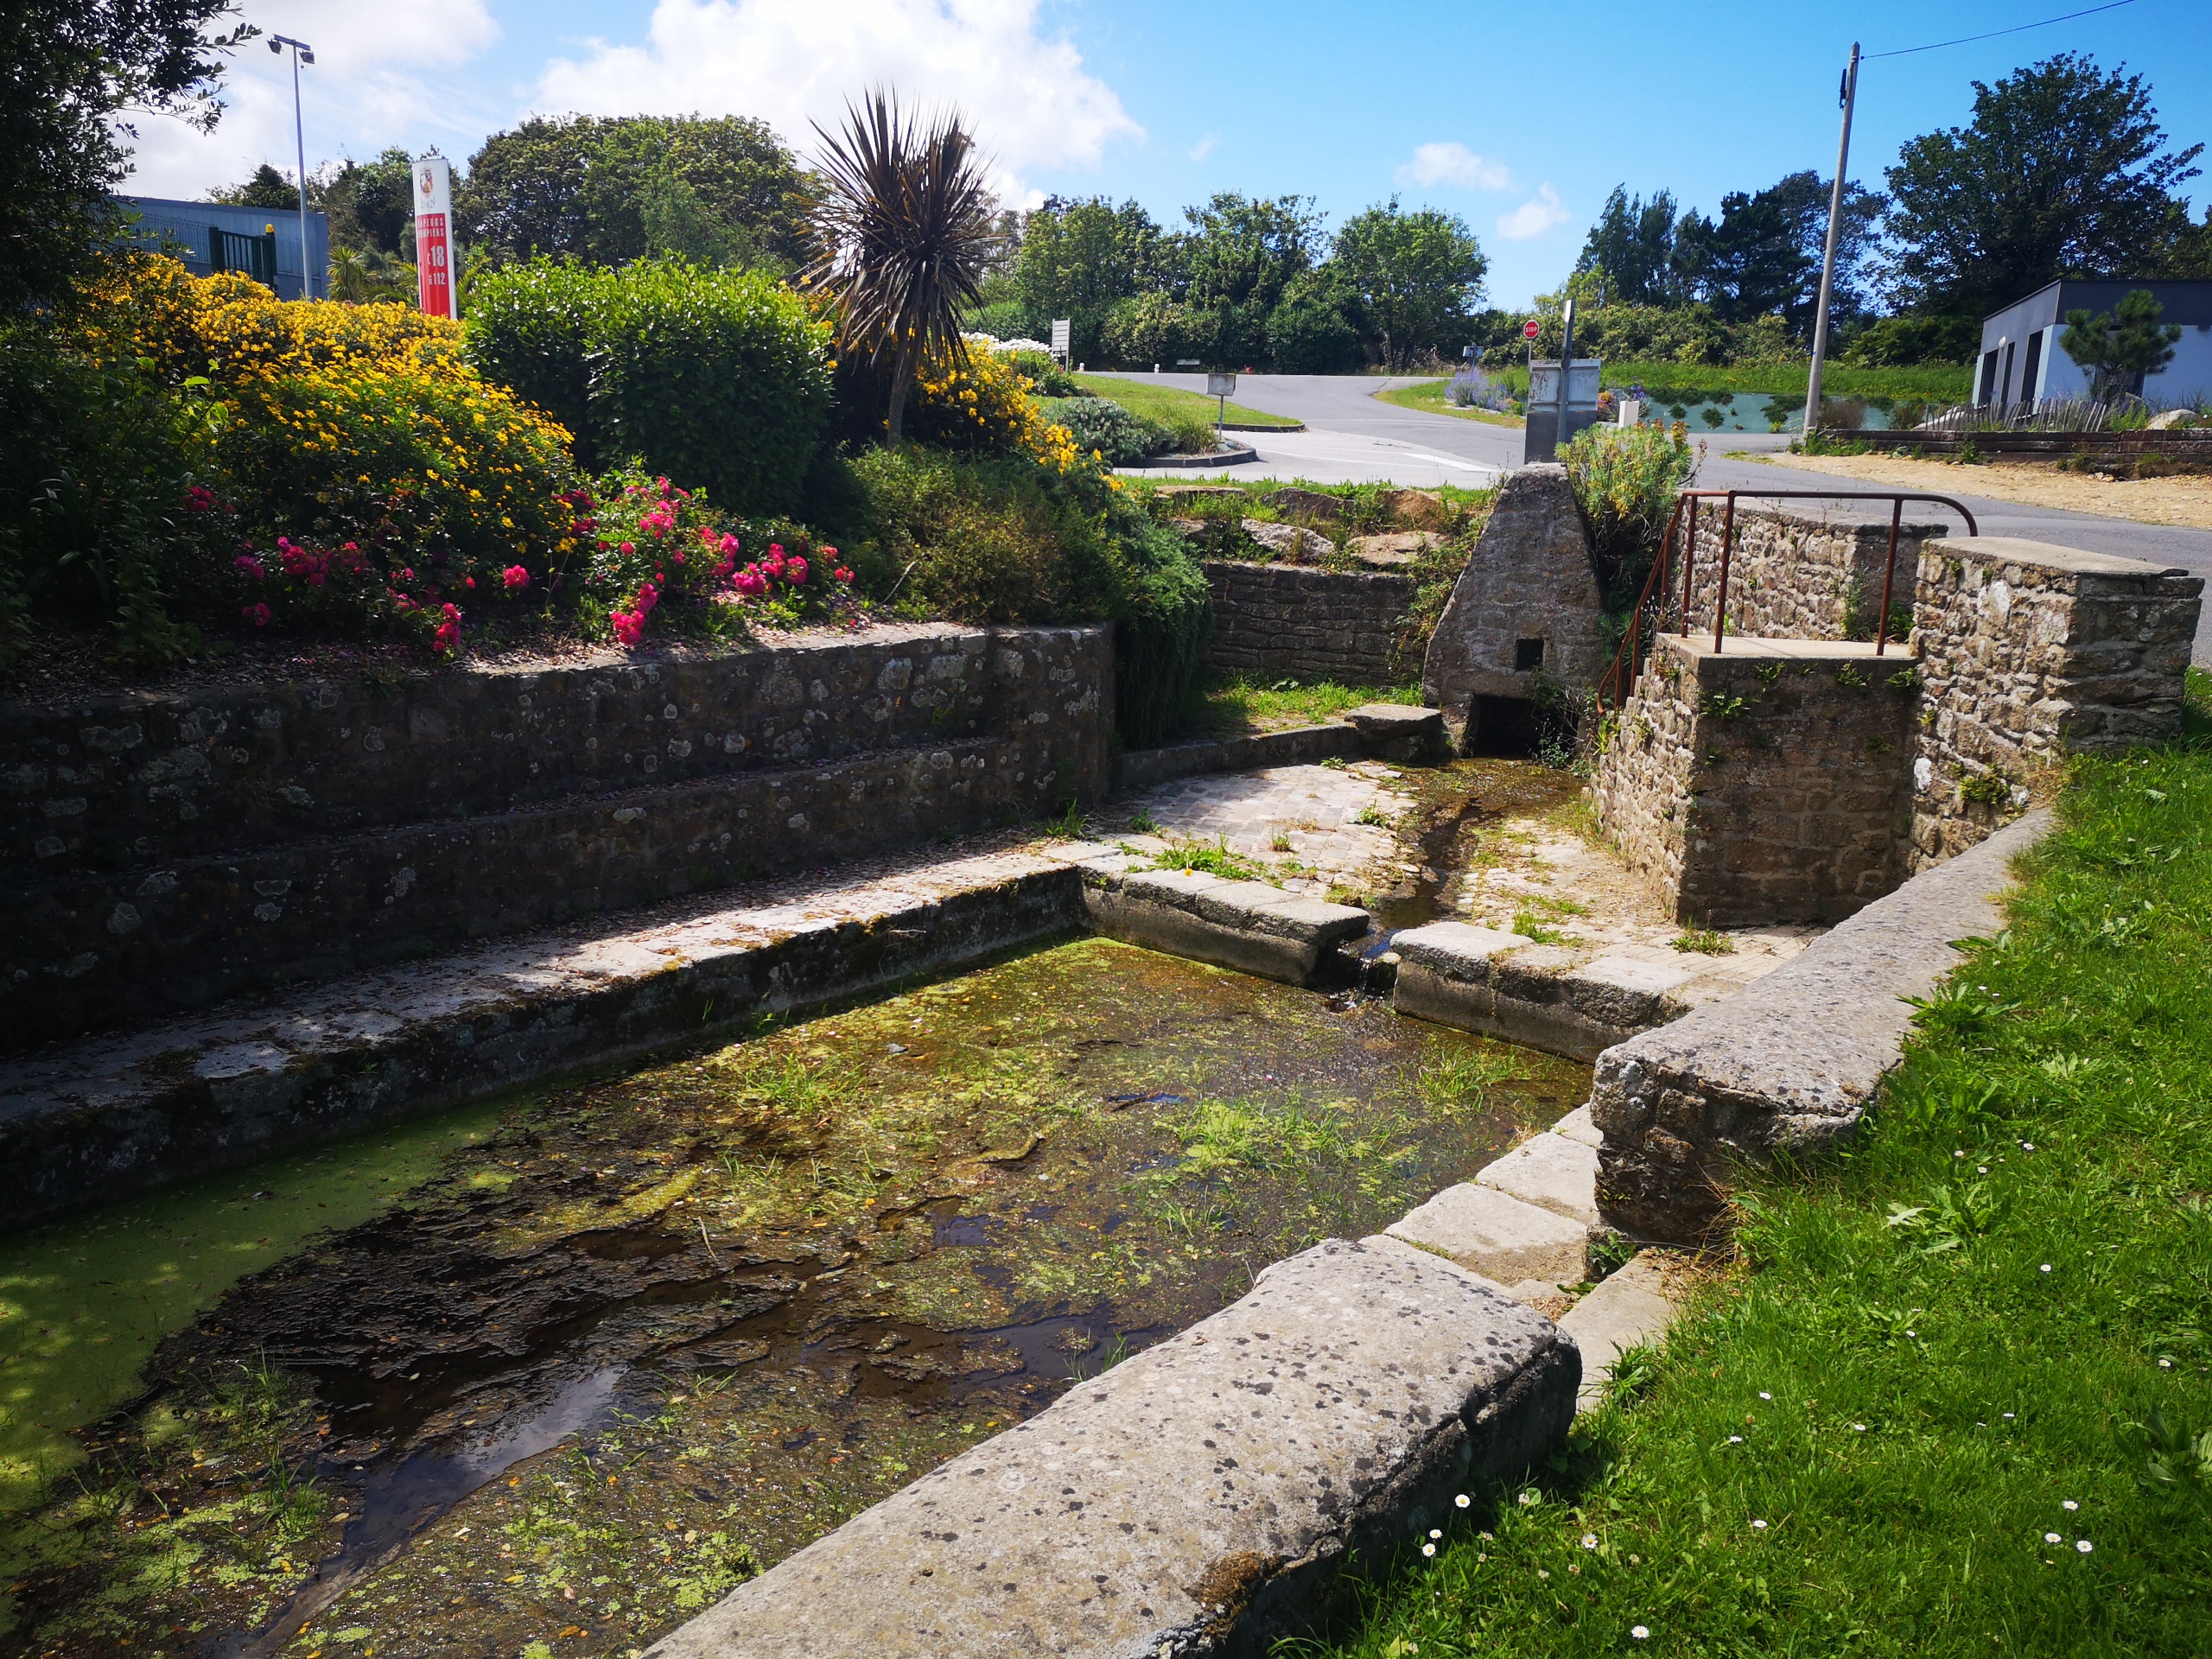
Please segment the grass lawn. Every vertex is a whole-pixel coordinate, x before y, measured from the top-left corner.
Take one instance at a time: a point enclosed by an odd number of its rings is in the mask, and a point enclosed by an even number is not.
[[[1210,680],[1201,688],[1202,706],[1192,724],[1203,735],[1220,736],[1317,723],[1370,702],[1388,702],[1419,706],[1421,701],[1420,686],[1375,687],[1346,686],[1332,681],[1228,676]]]
[[[1116,402],[1136,414],[1170,423],[1201,420],[1211,425],[1215,421],[1218,406],[1216,399],[1162,384],[1118,376],[1082,374],[1072,377],[1088,391]],[[1231,401],[1226,404],[1225,418],[1231,423],[1270,427],[1296,427],[1301,423],[1294,419],[1251,410]]]
[[[1375,394],[1379,400],[1402,407],[1516,429],[1526,426],[1521,416],[1484,410],[1453,407],[1445,400],[1448,380],[1436,379],[1419,382],[1411,385],[1389,388]]]
[[[1332,1640],[1294,1650],[1387,1659],[1502,1655],[2174,1656],[2212,1653],[2212,728],[2204,675],[2193,675],[2192,734],[2167,747],[2076,765],[2056,831],[2031,857],[2005,933],[1980,945],[1919,1016],[1920,1034],[1851,1154],[1812,1171],[1751,1178],[1740,1193],[1740,1261],[1715,1281],[1657,1354],[1626,1357],[1611,1404],[1580,1421],[1564,1452],[1522,1485],[1474,1491],[1429,1559],[1378,1564]]]

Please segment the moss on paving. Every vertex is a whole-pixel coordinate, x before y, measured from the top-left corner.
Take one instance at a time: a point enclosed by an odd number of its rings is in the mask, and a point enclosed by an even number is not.
[[[1629,1357],[1611,1404],[1580,1421],[1564,1453],[1523,1484],[1474,1492],[1429,1560],[1408,1554],[1366,1584],[1333,1636],[1295,1650],[1345,1656],[1592,1655],[2176,1656],[2212,1652],[2212,743],[2202,735],[2163,750],[2081,764],[2000,938],[1982,943],[1922,1012],[1908,1058],[1855,1147],[1820,1169],[1748,1177],[1738,1198],[1741,1261],[1694,1306],[1660,1354]]]

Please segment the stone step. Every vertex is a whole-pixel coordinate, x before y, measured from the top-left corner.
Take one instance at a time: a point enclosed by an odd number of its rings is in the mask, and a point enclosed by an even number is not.
[[[830,765],[741,773],[452,821],[423,823],[177,861],[153,869],[79,874],[18,890],[0,912],[0,1046],[173,1015],[248,990],[320,981],[490,938],[627,909],[788,868],[830,867],[891,848],[994,828],[1056,809],[1079,732],[1046,724],[1005,734],[856,755]]]
[[[120,1035],[79,1039],[0,1062],[0,1164],[11,1176],[8,1224],[22,1225],[183,1177],[241,1163],[596,1062],[736,1029],[759,1017],[881,988],[1084,926],[1082,884],[1071,858],[1024,851],[950,858],[934,850],[858,866],[839,877],[764,881],[604,922],[535,931],[423,963],[376,970],[260,1000],[245,1000]]]
[[[1577,1413],[1592,1409],[1603,1402],[1605,1389],[1620,1353],[1632,1347],[1657,1345],[1672,1325],[1679,1306],[1668,1271],[1676,1260],[1662,1250],[1644,1249],[1587,1293],[1559,1319],[1560,1327],[1573,1336],[1583,1356],[1583,1380],[1578,1393]]]
[[[947,1656],[1063,1655],[1067,1659],[1266,1651],[1274,1637],[1304,1630],[1308,1610],[1347,1562],[1373,1562],[1441,1522],[1476,1480],[1516,1478],[1555,1447],[1571,1420],[1580,1357],[1553,1325],[1478,1275],[1381,1238],[1326,1242],[1263,1270],[1246,1297],[1077,1387],[1036,1416],[960,1455],[752,1580],[648,1650],[652,1659],[936,1659]]]
[[[1474,1177],[1477,1183],[1543,1208],[1592,1230],[1599,1224],[1595,1187],[1599,1159],[1597,1148],[1581,1141],[1548,1131],[1538,1134],[1488,1165]]]
[[[1201,872],[1154,869],[1137,856],[1110,852],[1083,861],[1084,901],[1093,927],[1111,938],[1290,983],[1310,984],[1337,947],[1364,937],[1372,924],[1367,911],[1290,893],[1262,882],[1232,880]]]
[[[1548,1286],[1577,1285],[1589,1277],[1589,1230],[1584,1224],[1477,1181],[1449,1186],[1386,1230],[1389,1236],[1439,1255],[1505,1287],[1532,1280]]]
[[[1182,778],[1208,773],[1236,772],[1317,762],[1334,757],[1355,757],[1365,752],[1366,741],[1359,728],[1347,721],[1331,721],[1215,740],[1194,740],[1153,748],[1125,751],[1114,759],[1115,787],[1122,792],[1147,789]]]

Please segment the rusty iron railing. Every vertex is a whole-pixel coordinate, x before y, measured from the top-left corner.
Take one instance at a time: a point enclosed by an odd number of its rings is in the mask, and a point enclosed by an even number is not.
[[[1874,654],[1885,654],[1903,508],[1908,501],[1930,502],[1951,508],[1964,519],[1969,536],[1980,534],[1973,512],[1954,498],[1923,493],[1813,490],[1689,489],[1680,492],[1656,556],[1630,615],[1627,632],[1615,658],[1597,685],[1597,700],[1601,711],[1616,711],[1625,700],[1642,660],[1643,621],[1647,610],[1656,610],[1653,631],[1664,620],[1671,586],[1671,565],[1677,530],[1684,526],[1679,629],[1685,635],[1690,631],[1699,502],[1713,499],[1724,501],[1722,546],[1713,614],[1713,651],[1725,651],[1726,611],[1732,551],[1736,500],[1740,497],[1767,500],[1793,499],[1887,501],[1891,506],[1889,539]]]

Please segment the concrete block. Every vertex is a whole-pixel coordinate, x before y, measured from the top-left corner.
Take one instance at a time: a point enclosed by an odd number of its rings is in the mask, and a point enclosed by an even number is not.
[[[1580,1283],[1588,1274],[1588,1230],[1583,1224],[1491,1187],[1471,1182],[1450,1186],[1386,1230],[1390,1236],[1433,1251],[1503,1285],[1531,1278],[1555,1284]]]
[[[1268,1268],[1238,1303],[1077,1387],[1038,1416],[974,1447],[748,1583],[648,1650],[652,1659],[1015,1659],[1048,1653],[1078,1659],[1265,1650],[1274,1636],[1300,1629],[1306,1609],[1348,1559],[1370,1559],[1440,1521],[1471,1478],[1516,1475],[1558,1444],[1571,1420],[1580,1358],[1554,1325],[1468,1272],[1386,1240],[1329,1241]]]
[[[1342,717],[1357,730],[1369,751],[1409,760],[1443,748],[1447,740],[1441,710],[1390,703],[1370,703],[1350,710]]]
[[[1585,1374],[1578,1398],[1578,1412],[1592,1409],[1600,1402],[1615,1360],[1623,1351],[1633,1346],[1655,1344],[1663,1338],[1676,1315],[1676,1304],[1668,1296],[1664,1269],[1666,1253],[1647,1249],[1586,1294],[1560,1320],[1560,1326],[1574,1336],[1584,1357]]]
[[[1475,1178],[1478,1183],[1550,1211],[1590,1229],[1599,1222],[1595,1192],[1599,1154],[1597,1148],[1549,1131],[1535,1135],[1484,1167]]]
[[[1239,882],[1193,872],[1147,870],[1123,874],[1102,859],[1084,865],[1084,902],[1089,918],[1098,931],[1126,942],[1290,983],[1307,983],[1336,944],[1364,936],[1371,923],[1363,910],[1306,899],[1258,882]]]
[[[1393,938],[1392,947],[1406,963],[1428,969],[1438,974],[1470,982],[1486,982],[1491,957],[1533,943],[1524,936],[1456,922],[1440,922],[1402,931]]]

